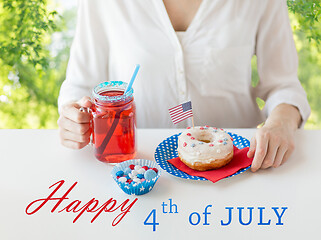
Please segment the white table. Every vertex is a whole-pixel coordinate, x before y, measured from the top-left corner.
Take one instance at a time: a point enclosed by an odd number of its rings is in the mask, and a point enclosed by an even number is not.
[[[57,130],[0,130],[0,150],[1,154],[0,181],[0,239],[111,239],[164,239],[173,239],[178,236],[182,239],[196,239],[202,237],[233,239],[287,239],[319,239],[321,231],[321,163],[319,153],[321,138],[321,131],[313,131],[299,130],[296,135],[297,148],[289,161],[280,168],[260,171],[254,174],[249,171],[234,177],[222,180],[216,183],[179,179],[163,171],[154,189],[148,194],[140,196],[130,211],[117,226],[112,227],[112,220],[121,213],[119,209],[112,213],[102,212],[93,223],[89,223],[95,214],[86,212],[73,224],[76,213],[58,212],[74,200],[81,200],[83,205],[93,198],[98,199],[100,205],[112,198],[117,200],[117,206],[128,198],[131,204],[136,197],[124,194],[114,182],[110,175],[112,166],[102,163],[95,159],[92,148],[88,147],[78,151],[65,148],[60,145]],[[179,130],[159,129],[138,129],[138,151],[137,158],[154,159],[154,150],[161,141],[167,137],[179,132]],[[32,215],[26,215],[26,208],[32,201],[47,197],[57,185],[49,189],[49,187],[60,180],[65,180],[64,184],[56,193],[55,197],[60,197],[77,181],[76,185],[54,213],[50,213],[57,201],[49,201],[37,212]],[[152,225],[144,225],[144,221],[154,208],[158,224],[155,232]],[[253,215],[251,224],[242,226],[239,222],[239,207],[243,207],[243,222],[249,222],[249,207],[253,207]],[[178,213],[163,213],[162,203],[169,204],[170,199],[177,207]],[[250,139],[255,129],[229,129],[229,130]],[[277,217],[272,207],[278,207],[281,214],[283,206],[287,208],[281,218],[282,225],[277,225]],[[231,224],[225,226],[221,225],[221,219],[225,224],[228,218],[227,207],[233,207]],[[263,212],[262,223],[271,220],[270,225],[259,225],[261,210]],[[197,224],[199,213],[200,221],[198,225],[193,225],[188,221],[192,213],[191,222]],[[210,225],[205,225],[205,208],[208,204],[206,223]],[[169,206],[165,206],[165,212],[170,212]],[[36,208],[35,204],[30,210]],[[152,217],[146,222],[151,222]],[[177,210],[173,206],[172,211]]]

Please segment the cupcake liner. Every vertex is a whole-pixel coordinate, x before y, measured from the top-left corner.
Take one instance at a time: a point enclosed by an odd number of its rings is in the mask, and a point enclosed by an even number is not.
[[[112,176],[115,181],[122,190],[126,193],[130,195],[142,195],[147,193],[152,190],[154,186],[160,175],[161,170],[155,161],[148,160],[144,159],[133,159],[131,160],[125,161],[118,164],[114,167],[111,173]],[[143,182],[137,183],[133,182],[129,183],[127,182],[123,183],[118,181],[116,174],[117,172],[121,170],[123,171],[132,164],[136,166],[136,165],[140,165],[141,167],[146,166],[150,168],[154,168],[158,169],[158,173],[157,173],[156,177],[151,180],[150,181],[146,180]]]

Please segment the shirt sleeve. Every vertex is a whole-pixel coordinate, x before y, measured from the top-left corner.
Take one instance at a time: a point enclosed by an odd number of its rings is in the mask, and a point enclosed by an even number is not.
[[[258,72],[260,80],[255,89],[256,96],[262,98],[265,102],[264,112],[267,117],[277,105],[282,103],[291,104],[299,109],[303,122],[302,120],[301,128],[307,120],[310,114],[310,106],[309,106],[306,94],[298,79],[297,73],[298,67],[298,58],[289,19],[287,5],[285,0],[268,0],[258,28],[256,47],[257,64]]]
[[[108,74],[108,45],[106,37],[103,33],[103,22],[100,15],[96,9],[100,7],[95,3],[90,4],[93,1],[83,0],[78,0],[77,26],[73,42],[71,47],[69,60],[66,74],[66,78],[61,87],[58,100],[58,108],[61,109],[61,106],[68,102],[77,101],[83,97],[91,95],[91,89],[100,82],[106,81]]]

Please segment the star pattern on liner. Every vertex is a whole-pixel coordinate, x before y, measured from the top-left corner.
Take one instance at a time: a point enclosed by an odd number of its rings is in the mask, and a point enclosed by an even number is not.
[[[140,189],[141,192],[145,190],[146,189],[142,186]]]
[[[152,185],[149,189],[149,192],[152,188]]]
[[[126,185],[125,188],[129,189],[129,186]]]

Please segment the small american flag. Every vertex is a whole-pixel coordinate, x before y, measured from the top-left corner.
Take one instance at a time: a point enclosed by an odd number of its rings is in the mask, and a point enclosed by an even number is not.
[[[175,107],[169,109],[169,113],[174,124],[176,124],[188,118],[193,116],[192,110],[192,106],[191,101],[188,101],[188,102],[181,104]]]

